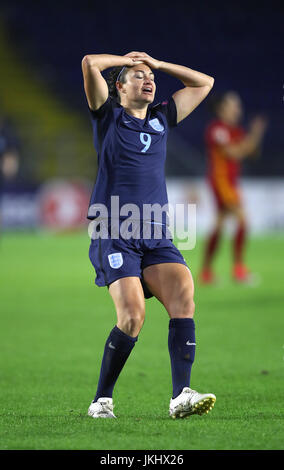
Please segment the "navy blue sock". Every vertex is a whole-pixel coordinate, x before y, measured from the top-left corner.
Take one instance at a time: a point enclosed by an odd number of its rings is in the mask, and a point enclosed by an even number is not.
[[[122,332],[116,325],[111,332],[106,342],[101,367],[99,381],[97,391],[94,399],[94,403],[99,397],[112,397],[114,386],[123,367],[133,348],[138,337],[133,338]]]
[[[183,387],[189,387],[190,381],[191,368],[194,361],[195,353],[195,326],[193,318],[176,318],[169,321],[169,330],[168,345],[171,362],[172,379],[173,387],[173,398],[176,398],[182,391]]]

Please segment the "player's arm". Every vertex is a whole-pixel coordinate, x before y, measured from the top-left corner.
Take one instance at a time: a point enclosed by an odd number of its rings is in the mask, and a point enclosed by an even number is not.
[[[246,135],[241,141],[237,143],[227,144],[223,146],[225,152],[229,157],[234,159],[239,160],[243,159],[249,156],[254,156],[258,153],[267,125],[266,121],[262,117],[257,117],[252,121],[251,126],[249,131]]]
[[[84,56],[82,60],[82,69],[84,80],[84,87],[89,107],[93,110],[97,110],[104,104],[108,97],[108,86],[101,72],[110,67],[123,66],[132,66],[137,63],[136,59],[125,56],[119,56],[107,54],[92,54]]]
[[[127,55],[131,57],[135,57],[148,65],[153,69],[157,69],[170,75],[180,80],[186,87],[180,90],[179,90],[172,95],[175,102],[177,110],[177,122],[179,122],[188,116],[206,97],[214,85],[214,78],[203,73],[196,71],[184,66],[157,60],[145,53],[133,52]]]
[[[196,71],[184,66],[163,62],[161,64],[160,70],[165,72],[173,76],[178,79],[184,84],[185,88],[178,90],[173,95],[177,110],[177,122],[181,121],[187,117],[206,97],[214,85],[214,78],[203,73]]]

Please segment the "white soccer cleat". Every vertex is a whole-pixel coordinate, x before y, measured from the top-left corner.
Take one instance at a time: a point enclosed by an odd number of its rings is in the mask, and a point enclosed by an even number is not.
[[[90,416],[94,418],[116,418],[116,417],[113,412],[114,407],[112,398],[102,398],[104,397],[97,399],[97,402],[92,402],[88,410],[88,416]]]
[[[216,400],[216,396],[210,393],[206,394],[201,394],[196,391],[189,388],[190,387],[185,387],[180,394],[175,399],[171,399],[170,403],[169,414],[173,419],[178,418],[184,418],[189,416],[195,414],[201,415],[206,414],[212,409],[214,405]]]

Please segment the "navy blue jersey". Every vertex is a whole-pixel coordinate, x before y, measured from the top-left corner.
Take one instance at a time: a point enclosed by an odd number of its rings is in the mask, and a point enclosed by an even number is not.
[[[103,204],[107,207],[109,215],[111,208],[111,196],[119,196],[119,209],[126,204],[134,204],[139,207],[141,219],[143,216],[143,204],[153,204],[157,203],[163,206],[168,203],[164,169],[165,165],[167,137],[169,129],[177,125],[177,114],[175,102],[172,97],[168,100],[154,106],[148,107],[146,118],[140,119],[126,113],[125,108],[110,97],[97,111],[90,110],[94,136],[94,145],[98,155],[98,172],[89,207],[88,218],[92,219],[96,217],[95,204]]]

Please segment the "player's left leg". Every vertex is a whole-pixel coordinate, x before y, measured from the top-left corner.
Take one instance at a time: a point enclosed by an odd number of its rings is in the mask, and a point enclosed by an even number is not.
[[[251,276],[248,269],[245,264],[244,259],[244,252],[247,236],[247,227],[245,214],[242,205],[238,205],[231,208],[231,212],[234,216],[236,221],[236,228],[235,233],[233,237],[232,243],[233,253],[233,279],[240,282],[245,282],[249,281]]]
[[[173,394],[170,405],[170,414],[173,418],[178,417],[183,417],[193,414],[202,414],[208,412],[212,407],[216,399],[215,395],[211,394],[201,394],[189,388],[190,382],[191,369],[195,356],[195,326],[193,318],[195,309],[194,298],[194,285],[192,276],[188,267],[183,264],[174,262],[150,265],[143,270],[143,274],[144,280],[152,293],[165,307],[170,317],[169,328],[168,345],[171,363],[173,390]]]

